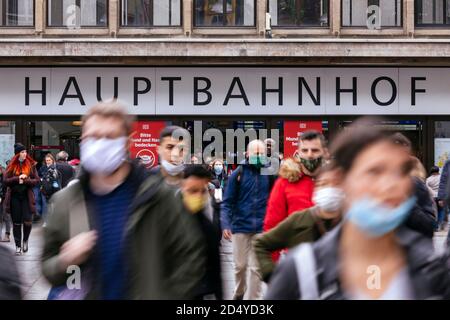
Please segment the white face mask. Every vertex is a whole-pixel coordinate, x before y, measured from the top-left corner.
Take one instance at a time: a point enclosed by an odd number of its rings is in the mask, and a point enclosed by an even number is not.
[[[313,195],[313,202],[322,210],[328,212],[336,212],[340,210],[345,196],[343,191],[339,188],[335,187],[323,187],[315,191]]]
[[[182,164],[175,165],[165,160],[162,160],[161,163],[162,166],[167,173],[172,176],[176,176],[181,173],[184,169],[184,164],[180,163]]]
[[[102,138],[98,139],[94,138],[86,138],[81,142],[80,147],[81,164],[90,174],[106,175],[104,176],[110,175],[118,169],[127,158],[127,151],[126,146],[128,138],[126,137],[121,137],[116,139]]]

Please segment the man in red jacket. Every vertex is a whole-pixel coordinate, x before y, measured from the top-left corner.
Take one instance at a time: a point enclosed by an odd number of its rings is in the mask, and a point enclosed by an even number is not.
[[[314,131],[307,131],[299,137],[298,149],[294,155],[294,159],[287,159],[282,163],[279,174],[279,178],[275,183],[269,198],[264,223],[264,231],[268,231],[276,226],[291,214],[293,213],[313,206],[312,198],[314,187],[314,178],[322,164],[328,153],[324,136],[320,132]],[[276,261],[279,257],[279,252],[275,252],[272,258]]]

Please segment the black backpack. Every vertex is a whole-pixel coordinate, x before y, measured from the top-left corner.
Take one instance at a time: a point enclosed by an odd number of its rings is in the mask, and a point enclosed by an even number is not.
[[[60,190],[61,190],[60,175],[58,171],[55,167],[52,167],[48,168],[41,181],[41,190],[44,195],[48,199],[55,193]]]

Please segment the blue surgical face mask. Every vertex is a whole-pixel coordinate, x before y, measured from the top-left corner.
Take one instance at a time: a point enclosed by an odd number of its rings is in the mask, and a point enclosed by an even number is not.
[[[395,208],[390,208],[381,204],[370,198],[365,198],[355,202],[350,208],[344,217],[354,224],[360,229],[365,232],[371,237],[375,238],[380,237],[394,230],[398,227],[405,221],[416,202],[416,197],[411,197]]]
[[[214,173],[215,171],[216,175],[220,175],[221,174],[223,170],[223,166],[221,165],[214,165]]]

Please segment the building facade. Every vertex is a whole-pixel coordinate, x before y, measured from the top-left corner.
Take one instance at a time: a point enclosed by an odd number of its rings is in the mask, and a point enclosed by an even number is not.
[[[103,0],[1,0],[0,5],[0,164],[10,157],[13,141],[21,141],[32,149],[35,157],[40,158],[43,152],[65,149],[74,157],[78,156],[80,116],[96,101],[116,97],[125,102],[141,121],[166,121],[192,129],[197,124],[204,130],[214,128],[221,130],[242,128],[279,129],[283,151],[288,124],[319,124],[329,138],[363,114],[383,115],[387,119],[380,124],[388,130],[401,131],[413,141],[415,154],[428,166],[443,163],[450,152],[450,23],[450,1],[446,0]]]

